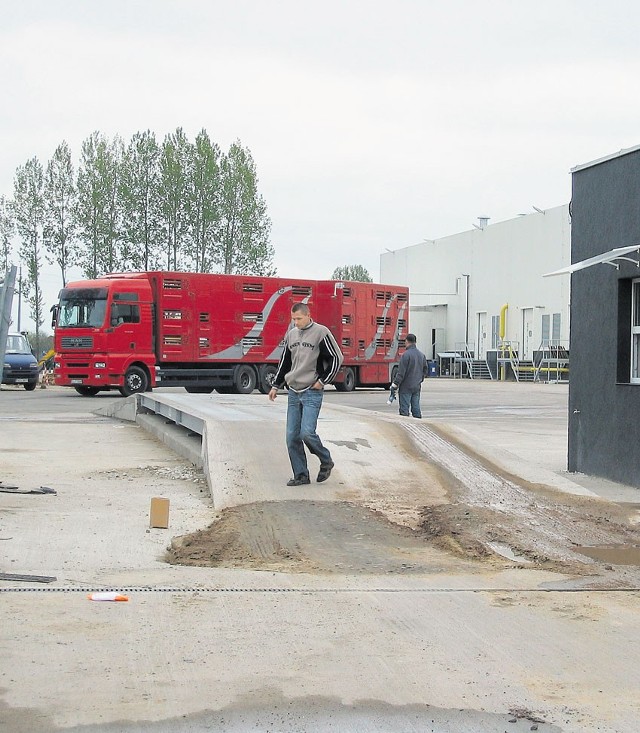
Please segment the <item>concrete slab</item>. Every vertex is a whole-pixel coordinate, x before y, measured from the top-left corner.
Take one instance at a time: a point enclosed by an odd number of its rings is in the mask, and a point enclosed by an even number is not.
[[[482,573],[455,572],[445,575],[330,575],[169,566],[161,559],[171,537],[206,526],[216,515],[208,491],[184,461],[136,423],[92,415],[93,402],[52,389],[30,394],[3,391],[0,407],[0,479],[23,486],[52,485],[57,496],[0,494],[0,568],[7,571],[57,576],[57,583],[41,588],[0,582],[3,622],[0,628],[0,729],[18,733],[92,732],[100,733],[170,733],[202,730],[361,731],[432,730],[436,733],[525,731],[628,733],[636,730],[640,704],[638,591],[630,587],[596,591],[577,587],[563,574],[509,566]],[[252,459],[239,484],[243,498],[283,496],[290,473],[284,442],[284,406],[259,396],[212,398],[185,395],[172,405],[197,405],[211,427],[213,476],[220,476],[220,500],[240,495],[226,470],[243,468],[237,454],[255,451],[267,461],[266,476],[260,477],[261,461]],[[407,461],[414,447],[398,418],[347,410],[326,403],[319,429],[339,460],[330,484],[309,486],[315,497],[376,496],[392,505],[403,503],[397,480],[420,470]],[[162,530],[148,528],[149,500],[155,494],[171,499],[170,528]],[[88,590],[126,590],[128,603],[93,603],[86,598]],[[518,456],[518,443],[510,444],[506,429],[499,448]],[[415,473],[415,492],[423,474]]]

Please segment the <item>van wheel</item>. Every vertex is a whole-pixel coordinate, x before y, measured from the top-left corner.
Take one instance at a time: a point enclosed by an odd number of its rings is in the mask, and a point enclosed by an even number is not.
[[[123,396],[127,397],[133,394],[146,391],[148,387],[148,379],[145,372],[142,368],[135,366],[131,366],[127,371],[125,375],[123,387],[118,388],[120,392]]]
[[[256,373],[252,366],[245,364],[236,366],[234,373],[234,386],[236,391],[241,394],[251,394],[256,387],[257,379]]]
[[[30,391],[31,391],[35,390],[37,383],[35,382],[31,382],[33,383],[25,383],[24,386],[25,390]]]

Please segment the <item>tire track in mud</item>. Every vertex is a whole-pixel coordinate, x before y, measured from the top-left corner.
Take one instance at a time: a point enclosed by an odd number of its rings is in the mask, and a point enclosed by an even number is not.
[[[591,559],[571,549],[570,545],[612,541],[612,530],[618,532],[616,539],[629,530],[622,524],[603,527],[584,508],[590,508],[592,512],[597,509],[599,500],[558,494],[556,502],[551,488],[519,485],[486,467],[482,462],[424,423],[407,423],[402,426],[413,440],[416,447],[426,458],[443,469],[454,479],[455,487],[452,491],[451,503],[435,510],[443,516],[450,512],[459,518],[458,506],[462,505],[478,511],[478,521],[474,524],[484,523],[484,527],[474,527],[473,517],[467,524],[485,546],[496,552],[496,544],[506,541],[508,550],[513,548],[539,560],[550,560],[562,563],[576,563],[583,567],[595,565]],[[579,540],[581,521],[585,530]],[[615,521],[623,520],[621,514]]]

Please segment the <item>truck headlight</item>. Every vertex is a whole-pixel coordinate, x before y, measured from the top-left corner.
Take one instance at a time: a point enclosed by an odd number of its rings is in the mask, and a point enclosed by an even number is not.
[[[94,367],[97,369],[102,369],[106,368],[106,363],[104,362],[95,362],[95,363]]]

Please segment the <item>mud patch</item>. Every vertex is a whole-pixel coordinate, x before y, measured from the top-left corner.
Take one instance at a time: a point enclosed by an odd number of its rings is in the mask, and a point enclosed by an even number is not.
[[[348,502],[301,501],[262,502],[225,509],[211,526],[204,530],[173,539],[165,559],[172,564],[219,567],[248,568],[279,571],[348,574],[430,574],[464,569],[465,563],[428,542],[424,534],[392,523],[379,513]],[[468,563],[468,569],[478,570],[476,563]]]
[[[633,519],[636,509],[592,497],[577,496],[564,493],[543,485],[533,484],[517,479],[453,440],[445,431],[421,425],[410,430],[417,443],[433,461],[450,474],[448,485],[449,504],[423,509],[421,527],[426,535],[440,547],[453,551],[464,557],[485,557],[496,552],[495,547],[508,547],[514,563],[527,567],[534,566],[582,575],[601,573],[605,559],[584,551],[584,546],[599,545],[640,545],[640,531]]]

